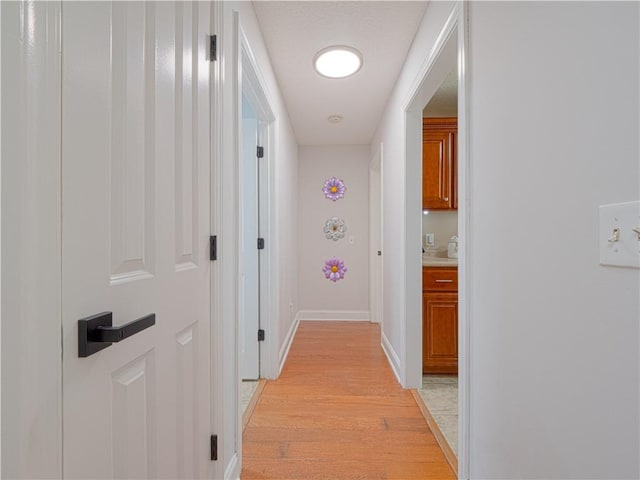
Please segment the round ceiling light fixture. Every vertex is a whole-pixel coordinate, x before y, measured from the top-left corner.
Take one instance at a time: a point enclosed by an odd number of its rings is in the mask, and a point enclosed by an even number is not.
[[[358,72],[361,68],[363,64],[362,54],[356,48],[345,46],[332,46],[321,50],[316,54],[313,60],[313,64],[316,71],[321,75],[330,78],[344,78],[352,75]]]
[[[339,123],[343,120],[343,116],[338,114],[333,114],[335,115],[331,115],[327,118],[328,122],[334,124]]]

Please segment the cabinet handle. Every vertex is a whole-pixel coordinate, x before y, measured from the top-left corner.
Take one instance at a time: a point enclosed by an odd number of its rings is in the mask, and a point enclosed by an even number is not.
[[[444,201],[447,202],[449,201],[449,197],[444,197]]]
[[[436,279],[435,282],[438,283],[451,283],[454,281],[451,279]]]

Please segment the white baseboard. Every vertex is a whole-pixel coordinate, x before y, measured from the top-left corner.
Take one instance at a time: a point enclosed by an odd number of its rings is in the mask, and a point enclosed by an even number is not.
[[[287,357],[296,332],[299,325],[300,317],[298,312],[287,334],[284,342],[280,349],[279,356],[279,364],[278,377],[282,371],[285,362]]]
[[[383,331],[381,333],[381,345],[390,365],[399,384],[403,385],[401,377],[399,373],[401,371],[400,364],[400,360],[397,354]]]
[[[237,453],[234,453],[225,470],[224,477],[225,480],[240,480],[239,458]]]
[[[304,310],[299,312],[299,318],[302,320],[307,320],[316,321],[320,320],[333,321],[370,321],[370,311],[360,311],[356,310],[346,311],[313,310]]]

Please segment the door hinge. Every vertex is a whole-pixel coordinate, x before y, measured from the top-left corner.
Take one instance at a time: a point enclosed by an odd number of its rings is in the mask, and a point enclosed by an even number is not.
[[[217,260],[217,236],[213,235],[215,236],[210,236],[210,260],[213,261]]]
[[[264,156],[264,147],[260,146],[257,146],[257,158],[263,158]]]
[[[217,461],[218,459],[218,439],[217,435],[211,435],[210,443],[211,451],[211,461]]]
[[[265,242],[264,238],[258,238],[257,241],[257,247],[260,251],[261,250],[265,248]]]
[[[258,341],[264,341],[265,339],[265,330],[263,329],[259,329],[258,332]]]
[[[216,61],[217,59],[217,36],[215,35],[210,35],[209,38],[209,60],[212,61]]]

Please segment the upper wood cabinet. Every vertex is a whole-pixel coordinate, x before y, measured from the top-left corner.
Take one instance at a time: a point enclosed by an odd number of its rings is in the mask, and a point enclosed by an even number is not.
[[[423,164],[423,209],[437,209],[441,210],[452,209],[457,209],[457,118],[452,117],[444,118],[423,118],[423,146],[422,150]]]

